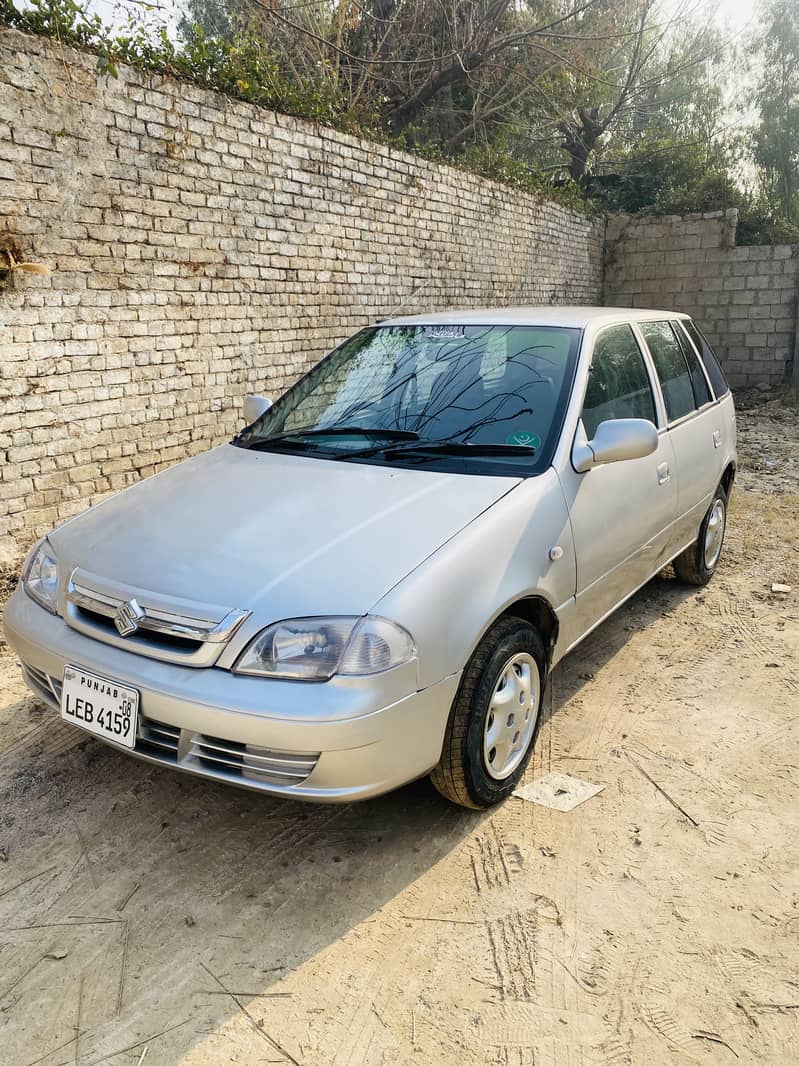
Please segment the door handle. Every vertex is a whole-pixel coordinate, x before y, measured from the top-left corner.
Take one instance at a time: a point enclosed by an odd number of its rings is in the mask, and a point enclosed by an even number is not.
[[[722,435],[720,429],[715,429],[713,433],[713,439],[714,447],[716,448],[720,447],[722,439]]]
[[[657,466],[658,484],[662,484],[667,483],[670,479],[670,470],[668,462],[663,462]]]

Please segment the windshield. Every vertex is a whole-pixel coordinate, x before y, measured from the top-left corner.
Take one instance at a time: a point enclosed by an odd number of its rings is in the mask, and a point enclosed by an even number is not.
[[[472,463],[493,473],[509,463],[535,473],[551,458],[570,389],[580,336],[580,330],[539,326],[391,325],[364,329],[321,362],[233,441],[242,448],[295,450],[327,458],[418,463],[455,470]],[[428,445],[438,450],[425,456]]]

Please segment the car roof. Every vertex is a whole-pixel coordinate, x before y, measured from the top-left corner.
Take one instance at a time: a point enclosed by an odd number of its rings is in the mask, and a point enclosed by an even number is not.
[[[606,323],[689,317],[685,313],[664,310],[616,307],[539,305],[439,311],[383,319],[379,325],[432,325],[436,324],[465,325],[535,325],[579,328]]]

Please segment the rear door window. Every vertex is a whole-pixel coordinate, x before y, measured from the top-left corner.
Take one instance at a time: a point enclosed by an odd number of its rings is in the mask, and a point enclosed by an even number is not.
[[[716,397],[720,398],[729,392],[729,385],[717,358],[710,344],[693,321],[689,320],[681,320],[681,324],[701,356]]]
[[[605,329],[596,340],[583,407],[582,418],[586,434],[592,439],[600,422],[621,418],[644,418],[656,424],[655,407],[651,384],[642,353],[630,326],[623,324]]]
[[[690,372],[683,352],[669,321],[660,322],[641,322],[640,327],[650,351],[662,388],[668,421],[672,422],[694,411],[696,406]]]

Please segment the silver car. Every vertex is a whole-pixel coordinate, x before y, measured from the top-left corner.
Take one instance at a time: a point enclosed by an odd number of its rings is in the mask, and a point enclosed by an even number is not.
[[[32,690],[67,721],[143,760],[273,794],[310,800],[342,802],[378,795],[428,773],[437,789],[455,803],[483,809],[507,797],[523,774],[537,737],[546,678],[558,660],[671,560],[681,581],[703,586],[718,566],[736,460],[735,414],[729,387],[708,343],[689,317],[671,312],[579,307],[537,307],[427,314],[382,322],[346,341],[275,402],[248,397],[248,425],[231,441],[135,485],[60,526],[33,548],[5,614],[6,634]]]

